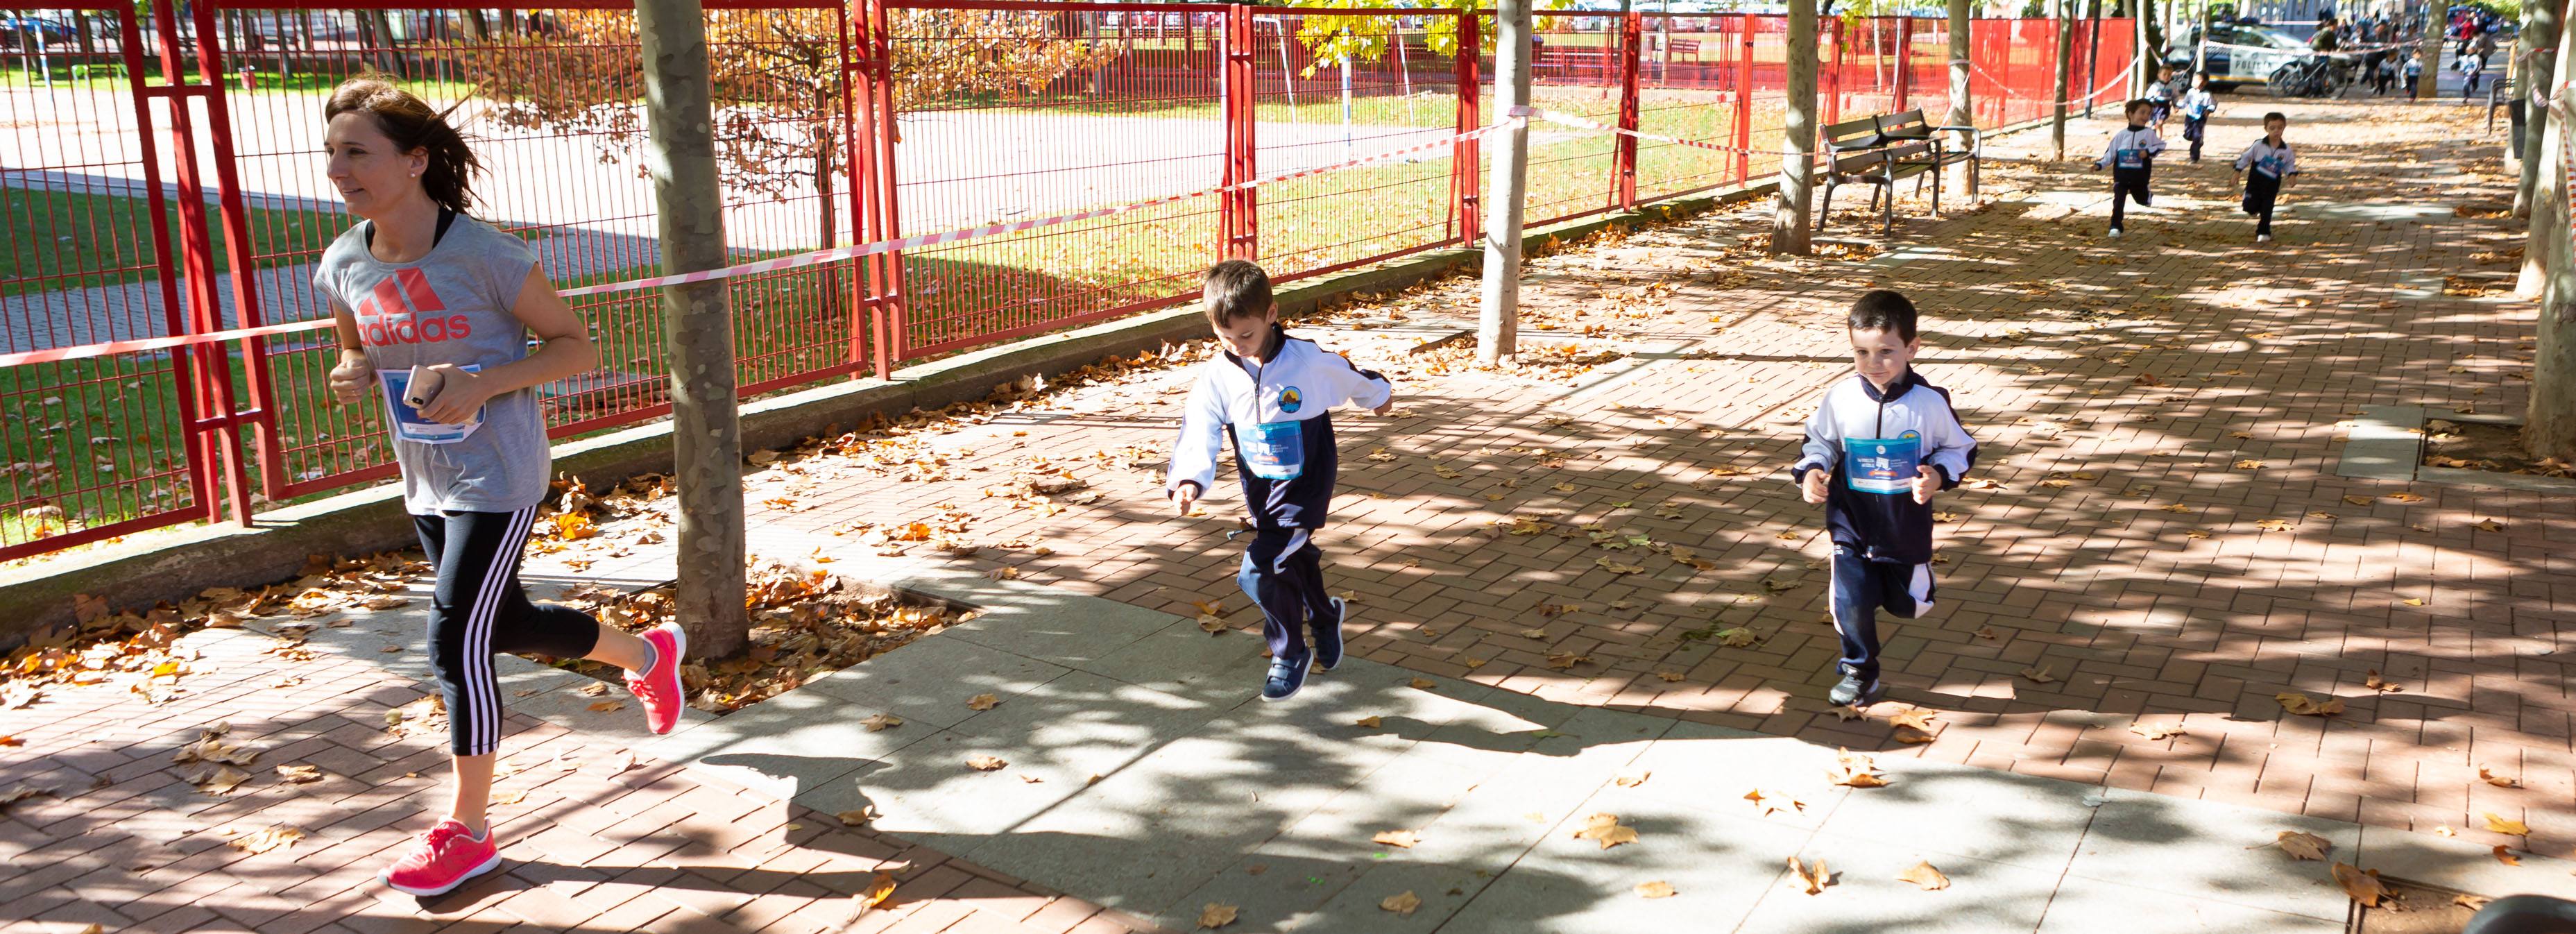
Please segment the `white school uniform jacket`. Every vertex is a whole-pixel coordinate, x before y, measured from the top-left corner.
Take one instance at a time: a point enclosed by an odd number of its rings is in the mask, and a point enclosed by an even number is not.
[[[1233,437],[1237,471],[1255,527],[1321,529],[1326,519],[1338,466],[1329,410],[1345,403],[1373,409],[1391,400],[1392,383],[1377,372],[1359,369],[1342,356],[1273,327],[1268,361],[1254,360],[1224,352],[1200,365],[1198,378],[1187,401],[1168,474],[1167,490],[1195,482],[1203,495],[1209,495],[1224,437]]]
[[[2266,139],[2257,139],[2235,162],[2235,167],[2240,171],[2250,170],[2264,174],[2276,180],[2298,172],[2294,154],[2286,142],[2278,147],[2271,146]]]
[[[2164,151],[2168,145],[2151,127],[2131,125],[2115,133],[2106,145],[2103,156],[2096,161],[2095,167],[2109,167],[2119,170],[2135,171],[2150,168],[2152,157]]]
[[[2215,111],[2216,107],[2214,96],[2206,90],[2195,88],[2184,94],[2179,108],[2187,118],[2202,119]]]
[[[1802,483],[1810,470],[1828,470],[1827,527],[1833,542],[1867,559],[1921,565],[1931,560],[1933,507],[1913,501],[1910,487],[1920,465],[1930,465],[1939,474],[1941,489],[1954,488],[1974,464],[1977,446],[1952,409],[1947,391],[1930,384],[1911,369],[1884,391],[1857,374],[1831,387],[1808,422],[1801,458],[1791,469],[1792,480]]]

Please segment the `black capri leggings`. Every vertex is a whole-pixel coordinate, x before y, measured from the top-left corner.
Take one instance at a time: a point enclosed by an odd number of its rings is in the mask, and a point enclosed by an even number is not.
[[[415,516],[416,529],[437,577],[430,619],[431,656],[450,719],[452,753],[463,756],[494,753],[500,736],[500,703],[492,660],[495,652],[538,653],[564,658],[583,657],[595,648],[599,625],[591,616],[568,607],[530,602],[518,579],[519,566],[537,509],[531,507],[513,512],[450,512]]]

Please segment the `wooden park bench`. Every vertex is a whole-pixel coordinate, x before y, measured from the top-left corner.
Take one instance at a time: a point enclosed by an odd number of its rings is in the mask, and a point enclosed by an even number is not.
[[[1908,177],[1916,178],[1918,193],[1927,174],[1933,187],[1933,210],[1940,209],[1941,167],[1966,162],[1973,180],[1978,168],[1980,143],[1974,128],[1930,125],[1919,109],[1894,114],[1878,115],[1827,125],[1822,131],[1829,158],[1825,174],[1826,188],[1817,212],[1817,230],[1825,228],[1833,192],[1841,183],[1874,185],[1870,206],[1882,211],[1882,237],[1892,233],[1894,183]],[[1951,151],[1937,133],[1964,129],[1970,140],[1966,151]]]

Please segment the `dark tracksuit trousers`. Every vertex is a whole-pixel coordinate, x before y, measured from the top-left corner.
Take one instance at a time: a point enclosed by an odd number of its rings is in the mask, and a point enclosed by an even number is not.
[[[2206,116],[2202,117],[2186,117],[2184,126],[2183,135],[2189,143],[2189,158],[2192,163],[2200,162],[2205,141]]]
[[[2279,179],[2258,171],[2249,171],[2246,176],[2246,193],[2241,206],[2247,213],[2258,218],[2256,233],[2260,236],[2269,236],[2272,231],[2272,219],[2280,186]]]
[[[2150,206],[2152,196],[2149,187],[2153,175],[2151,166],[2137,169],[2114,169],[2114,184],[2110,230],[2120,230],[2124,228],[2124,212],[2126,200],[2132,197],[2139,206]]]
[[[495,652],[544,654],[561,658],[583,657],[594,649],[599,625],[591,616],[568,607],[530,602],[517,578],[520,561],[535,518],[535,506],[513,512],[452,512],[414,516],[416,529],[436,576],[430,623],[431,658],[450,720],[452,753],[463,756],[494,753],[500,738],[500,704],[492,659]]]
[[[1913,619],[1934,605],[1934,585],[1929,566],[1871,559],[1845,544],[1836,546],[1831,565],[1831,611],[1842,649],[1840,668],[1873,680],[1880,674],[1880,644],[1877,633],[1876,613],[1882,609],[1899,618]]]
[[[1298,528],[1264,528],[1255,530],[1236,578],[1239,587],[1264,611],[1264,637],[1274,659],[1296,659],[1306,657],[1310,651],[1304,637],[1309,628],[1320,633],[1340,624],[1321,579],[1320,549],[1313,544],[1309,530]]]

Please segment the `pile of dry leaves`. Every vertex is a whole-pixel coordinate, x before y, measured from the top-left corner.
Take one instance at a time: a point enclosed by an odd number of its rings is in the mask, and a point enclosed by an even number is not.
[[[750,576],[751,645],[744,655],[728,660],[688,663],[681,672],[692,706],[715,712],[731,711],[793,689],[825,673],[853,665],[971,618],[973,614],[879,590],[827,572],[756,560]],[[637,633],[672,619],[676,603],[667,587],[632,593],[584,587],[567,596],[567,604],[589,611],[610,624]],[[618,680],[622,674],[611,665],[570,659],[563,667],[606,680]],[[600,706],[623,703],[605,699]]]

